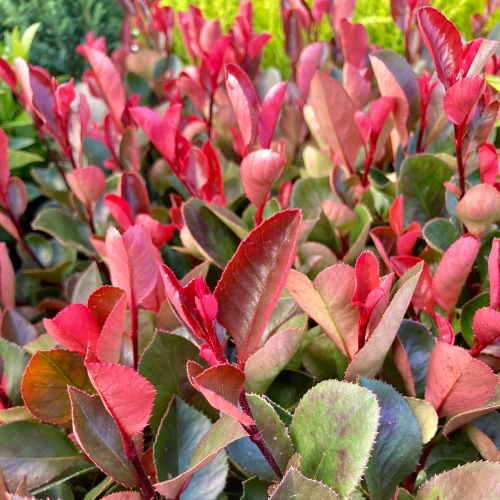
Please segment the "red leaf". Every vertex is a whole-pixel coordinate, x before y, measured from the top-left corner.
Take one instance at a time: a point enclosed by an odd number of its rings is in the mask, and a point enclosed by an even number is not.
[[[125,291],[129,307],[136,307],[155,287],[157,276],[157,267],[154,249],[149,231],[141,225],[135,225],[126,231],[123,236],[113,227],[109,228],[106,235],[106,246],[112,285]]]
[[[133,225],[134,221],[132,213],[130,206],[125,199],[121,197],[114,194],[108,194],[104,197],[103,201],[110,211],[113,217],[119,225],[122,230],[126,231]]]
[[[500,338],[500,312],[486,307],[484,307],[477,310],[474,317],[472,326],[474,333],[475,342],[473,347],[470,352],[471,356],[478,353],[487,346],[497,342]]]
[[[418,309],[427,311],[430,315],[434,315],[434,307],[436,300],[433,285],[433,280],[427,263],[423,262],[422,274],[421,274],[412,298],[412,302]],[[421,258],[412,256],[397,256],[390,259],[393,269],[399,277],[403,276],[406,272],[422,260]]]
[[[191,360],[187,364],[187,371],[189,379],[192,385],[205,396],[211,406],[236,419],[245,425],[254,425],[255,421],[241,410],[237,407],[242,388],[245,382],[245,373],[234,365],[224,364],[209,368],[204,370],[202,366]]]
[[[354,114],[354,118],[359,131],[362,138],[363,143],[366,145],[370,139],[371,133],[372,132],[370,118],[362,111],[356,110]]]
[[[208,181],[202,188],[203,199],[209,202],[224,206],[226,203],[224,188],[223,175],[217,152],[214,148],[211,141],[207,140],[203,146],[202,151],[207,161],[208,169]]]
[[[18,232],[16,227],[9,217],[4,214],[0,212],[0,226],[4,228],[12,237],[16,239],[16,241],[20,241],[20,236]]]
[[[492,248],[488,260],[488,269],[490,284],[490,307],[496,310],[500,303],[500,238],[494,238],[492,244]]]
[[[136,172],[124,172],[121,177],[118,187],[118,194],[124,198],[128,203],[132,211],[133,217],[136,217],[137,215],[142,213],[152,215],[152,211],[147,190],[143,180]]]
[[[92,69],[97,82],[112,116],[117,129],[121,131],[121,119],[125,106],[126,98],[120,75],[112,60],[104,53],[87,46],[83,50],[83,55],[88,61]]]
[[[103,286],[94,291],[90,296],[88,300],[88,306],[94,318],[101,333],[98,341],[97,350],[98,357],[104,362],[117,363],[120,358],[120,351],[126,319],[126,308],[127,304],[125,292],[121,289],[109,286]]]
[[[443,256],[433,277],[433,284],[437,300],[439,304],[445,311],[450,319],[468,275],[471,270],[480,247],[480,242],[478,238],[472,235],[468,234],[461,237],[449,247]]]
[[[371,82],[361,75],[358,69],[346,62],[343,67],[343,85],[349,97],[353,102],[357,109],[363,109],[370,99],[371,87]]]
[[[280,82],[269,89],[262,103],[262,108],[259,117],[258,125],[260,142],[263,149],[268,149],[271,144],[281,109],[283,100],[287,86],[287,82]]]
[[[176,124],[152,110],[145,107],[130,108],[130,113],[137,124],[144,132],[162,156],[172,164],[175,160],[175,139],[177,127]]]
[[[370,293],[380,287],[380,273],[378,260],[372,252],[368,251],[363,251],[356,261],[355,270],[355,287],[351,302],[356,305],[362,305],[366,303]]]
[[[481,183],[486,183],[492,185],[494,185],[497,180],[499,169],[498,153],[494,145],[490,143],[487,143],[479,148],[479,167],[481,179]]]
[[[413,248],[419,237],[421,233],[420,226],[418,229],[412,230],[407,231],[399,240],[397,244],[397,250],[399,255],[408,255],[412,253]]]
[[[158,221],[154,219],[149,215],[145,214],[140,214],[136,217],[135,222],[147,228],[150,232],[153,244],[158,248],[171,239],[173,235],[175,230],[175,226],[171,224],[163,224]]]
[[[0,57],[0,78],[6,82],[13,91],[13,92],[17,92],[17,79],[15,74],[9,64],[4,58]]]
[[[214,292],[219,306],[218,320],[231,334],[236,344],[239,366],[243,366],[247,358],[257,350],[260,340],[270,316],[285,284],[295,253],[295,246],[302,217],[299,210],[285,210],[267,219],[250,233],[246,239],[240,244],[235,254],[227,266]]]
[[[0,129],[0,191],[4,193],[8,181],[10,176],[10,172],[8,156],[8,142],[7,137],[3,129]]]
[[[0,242],[0,311],[5,312],[6,310],[15,308],[15,275],[11,260],[10,260],[7,246],[5,242]]]
[[[104,192],[106,187],[106,179],[102,170],[98,166],[90,165],[85,168],[75,170],[66,174],[66,179],[71,189],[75,195],[84,205],[91,206],[98,201]]]
[[[345,61],[360,70],[366,64],[366,60],[369,48],[369,44],[368,35],[365,26],[359,23],[352,24],[344,18],[341,23],[341,30],[340,34],[342,47],[344,55]]]
[[[48,319],[43,320],[44,327],[49,335],[55,340],[69,349],[82,354],[86,354],[89,343],[94,349],[97,345],[100,333],[98,327],[90,310],[84,304],[71,304],[58,313],[52,320]]]
[[[123,437],[129,438],[134,434],[142,431],[148,422],[153,408],[153,404],[156,392],[153,386],[135,370],[124,365],[107,363],[90,362],[86,359],[86,366],[92,383],[99,394],[105,406],[115,420]]]
[[[250,59],[255,59],[272,37],[272,35],[265,33],[259,33],[254,35],[249,42],[247,51]]]
[[[370,230],[370,236],[372,239],[378,252],[389,269],[393,269],[390,258],[397,253],[397,236],[393,230],[389,227],[383,226],[379,226]]]
[[[439,341],[450,345],[454,345],[455,337],[454,332],[452,327],[448,320],[441,315],[442,314],[437,313],[435,317],[439,335]]]
[[[260,150],[250,154],[244,158],[241,164],[241,177],[246,196],[258,208],[265,204],[271,187],[275,183],[282,173],[285,162],[284,156],[273,151],[269,150]]]
[[[499,382],[499,379],[488,366],[471,356],[468,351],[460,347],[438,342],[430,355],[425,392],[425,399],[433,405],[437,412],[439,417],[445,417],[476,408],[487,400],[493,393],[495,388]]]
[[[247,150],[251,150],[256,139],[259,116],[259,103],[258,98],[252,83],[244,71],[234,64],[226,64],[226,86],[230,102],[234,110],[240,131],[242,135]]]
[[[301,52],[297,66],[297,85],[302,95],[303,101],[305,103],[309,94],[311,81],[317,69],[319,69],[322,48],[323,44],[320,42],[313,42],[305,47],[305,49]]]
[[[361,137],[354,119],[354,105],[346,93],[341,83],[337,80],[321,72],[317,71],[311,82],[311,103],[322,135],[330,147],[344,164],[352,170],[359,150],[362,145]]]
[[[419,28],[425,43],[428,49],[435,66],[438,77],[446,88],[449,88],[460,68],[460,62],[462,50],[462,43],[460,35],[454,24],[435,8],[426,6],[419,9],[417,15]]]
[[[475,75],[475,76],[463,78],[446,91],[443,100],[443,108],[449,120],[458,126],[463,127],[469,123],[474,116],[478,102],[485,90],[486,82],[483,76]]]

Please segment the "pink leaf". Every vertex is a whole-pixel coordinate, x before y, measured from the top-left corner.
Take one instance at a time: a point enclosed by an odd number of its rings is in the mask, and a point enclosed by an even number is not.
[[[498,153],[494,145],[490,143],[487,143],[479,148],[479,167],[481,179],[481,183],[486,183],[492,185],[494,185],[497,180],[499,169]]]
[[[472,326],[474,333],[474,337],[475,341],[473,347],[470,352],[471,356],[478,353],[487,346],[497,342],[500,338],[500,312],[486,307],[484,307],[477,310],[474,317]]]
[[[345,63],[343,67],[343,85],[349,97],[353,102],[357,109],[362,109],[370,101],[371,87],[371,82],[361,75],[358,69],[351,64]]]
[[[262,108],[259,117],[258,125],[260,142],[263,149],[267,149],[270,147],[280,113],[284,96],[287,88],[287,82],[280,82],[269,89],[262,103]]]
[[[344,18],[341,23],[341,33],[340,31],[341,40],[345,61],[350,64],[359,69],[366,65],[369,48],[369,44],[368,35],[365,26],[359,23],[352,24]]]
[[[7,246],[4,242],[0,242],[0,311],[5,312],[6,310],[15,308],[15,275],[11,260],[10,260]]]
[[[153,244],[158,248],[159,248],[164,244],[171,239],[175,231],[175,227],[171,224],[163,224],[153,218],[149,215],[145,214],[140,214],[136,217],[135,222],[147,228],[150,232]]]
[[[244,158],[241,164],[241,177],[246,196],[253,203],[259,208],[266,203],[269,192],[272,186],[281,175],[285,162],[285,158],[281,155],[270,150],[260,150],[250,154]]]
[[[379,254],[389,269],[392,269],[390,258],[397,253],[397,236],[393,230],[389,227],[383,226],[379,226],[370,230],[370,236],[372,239]]]
[[[248,44],[248,54],[251,59],[255,59],[259,54],[272,37],[272,35],[265,33],[258,33],[252,37]]]
[[[500,238],[494,238],[492,244],[492,248],[488,260],[488,269],[490,284],[490,307],[496,310],[500,303]]]
[[[237,119],[238,125],[244,141],[247,150],[251,150],[256,139],[259,116],[259,105],[258,98],[252,83],[244,71],[234,64],[226,64],[226,86],[229,98]]]
[[[129,367],[119,364],[90,362],[87,359],[86,364],[90,379],[107,409],[115,420],[124,438],[131,438],[133,434],[141,432],[148,423],[152,410],[156,392],[153,386],[135,370]]]
[[[412,253],[414,246],[418,239],[421,233],[421,228],[412,230],[408,230],[399,240],[397,244],[397,250],[399,255],[408,255]]]
[[[8,156],[8,142],[7,137],[3,129],[0,129],[0,191],[4,193],[8,181],[10,176],[10,172]]]
[[[475,75],[477,76],[467,77],[460,80],[447,90],[443,99],[443,108],[449,120],[459,127],[463,127],[469,123],[474,116],[478,102],[485,90],[486,82],[483,76]]]
[[[435,318],[438,329],[439,341],[453,346],[455,339],[455,335],[452,326],[447,319],[442,316],[441,314],[437,313]]]
[[[362,138],[362,140],[365,145],[368,144],[372,131],[371,127],[371,123],[369,118],[363,111],[357,110],[354,115],[354,118],[359,131]]]
[[[94,318],[89,309],[84,304],[71,304],[58,313],[52,320],[48,319],[43,320],[44,327],[49,335],[55,340],[69,349],[85,355],[89,344],[96,347],[100,333]]]
[[[311,82],[316,70],[320,69],[319,67],[323,43],[319,42],[313,42],[305,47],[305,48],[300,55],[297,67],[297,85],[302,95],[303,101],[305,103],[309,94]]]
[[[149,231],[141,225],[135,225],[126,231],[123,236],[113,227],[109,228],[106,235],[106,246],[112,285],[124,290],[127,296],[127,301],[130,307],[136,307],[155,287],[157,276],[157,267],[154,249]]]
[[[311,101],[316,119],[320,128],[320,132],[330,147],[344,164],[352,170],[359,150],[362,145],[361,137],[354,119],[354,106],[340,82],[334,78],[328,76],[324,73],[317,71],[311,82]]]
[[[244,425],[254,425],[255,421],[241,410],[237,407],[242,388],[245,382],[245,373],[234,365],[224,364],[209,368],[205,370],[198,364],[190,360],[187,365],[187,370],[188,376],[192,385],[205,396],[211,406],[236,419]]]
[[[435,66],[438,77],[447,89],[453,81],[460,68],[460,62],[462,50],[462,43],[460,35],[454,24],[435,8],[426,6],[419,9],[417,15],[419,28],[425,43],[428,49]]]
[[[125,91],[119,73],[111,59],[104,53],[93,48],[85,47],[83,54],[91,66],[100,89],[112,116],[117,129],[121,131],[121,120],[125,105],[126,100]]]
[[[254,229],[240,245],[225,269],[214,293],[219,306],[218,320],[228,331],[234,339],[238,354],[238,362],[240,367],[252,353],[257,350],[266,325],[285,284],[295,253],[295,247],[302,217],[299,210],[287,210],[278,213],[262,222],[258,227]]]
[[[452,346],[443,342],[438,342],[430,355],[425,392],[425,399],[433,405],[440,417],[455,415],[462,412],[474,409],[486,401],[493,393],[500,380],[488,366],[471,356],[467,350],[457,346]]]
[[[468,234],[461,237],[449,247],[443,256],[433,277],[433,283],[434,289],[438,303],[445,311],[450,319],[452,315],[460,294],[473,265],[480,247],[480,242],[478,238],[472,235]]]
[[[66,174],[66,179],[71,189],[75,195],[84,205],[91,206],[98,201],[104,192],[106,187],[106,179],[102,170],[96,166],[90,165],[85,168],[75,170]]]
[[[172,164],[175,160],[175,137],[177,128],[176,124],[152,110],[145,107],[130,108],[130,113],[137,124],[145,133],[162,156]]]
[[[9,217],[4,214],[0,212],[0,226],[4,228],[16,241],[20,241],[20,236],[16,227]]]
[[[98,341],[97,350],[98,357],[104,362],[114,363],[118,363],[120,356],[120,351],[123,334],[125,329],[127,301],[125,292],[121,289],[109,286],[103,286],[94,291],[90,296],[88,300],[88,306],[94,318],[101,333]]]

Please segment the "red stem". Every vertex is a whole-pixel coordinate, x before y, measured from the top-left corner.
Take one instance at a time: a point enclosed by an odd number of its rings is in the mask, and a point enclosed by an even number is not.
[[[210,98],[209,111],[209,116],[207,124],[207,130],[208,138],[211,139],[212,133],[213,110],[214,99],[214,95],[215,91],[214,90],[211,94]]]
[[[362,179],[362,186],[365,187],[368,185],[368,176],[370,169],[372,161],[373,155],[373,146],[369,154],[365,156],[364,171],[364,173]]]
[[[423,136],[426,125],[426,119],[425,112],[421,118],[421,121],[419,131],[419,133],[416,146],[416,152],[421,154],[422,150],[422,146]]]
[[[257,445],[257,446],[277,477],[282,480],[284,476],[270,451],[262,437],[257,425],[246,426],[242,425],[245,430],[248,434],[252,442]],[[244,413],[253,419],[253,415],[246,396],[245,387],[243,386],[240,394],[239,403],[241,408]]]
[[[455,138],[457,165],[459,177],[460,196],[459,200],[461,200],[465,194],[465,167],[463,161],[463,157],[462,144],[464,128],[460,126],[454,125]]]
[[[132,438],[129,438],[125,440],[125,449],[127,457],[132,463],[137,473],[137,477],[138,485],[142,493],[144,500],[149,500],[157,498],[156,493],[152,484],[143,466]]]
[[[134,302],[134,297],[132,297],[130,308],[131,318],[131,337],[133,349],[133,367],[136,371],[138,367],[138,311],[137,307]]]
[[[264,203],[257,209],[255,219],[255,227],[259,226],[260,225],[262,221],[263,213],[265,207],[265,203]]]

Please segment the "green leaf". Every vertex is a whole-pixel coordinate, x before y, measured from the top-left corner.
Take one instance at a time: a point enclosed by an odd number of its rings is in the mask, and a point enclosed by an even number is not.
[[[164,481],[183,473],[187,471],[195,450],[201,440],[211,427],[211,421],[200,412],[185,403],[177,397],[173,397],[171,402],[158,432],[154,445],[154,458],[158,481]],[[181,500],[195,500],[202,497],[207,500],[215,500],[225,487],[228,470],[227,454],[221,453],[207,466],[195,472],[187,487],[181,494]]]
[[[188,470],[173,479],[156,484],[155,487],[157,491],[168,499],[177,499],[179,495],[183,490],[187,482],[192,478],[194,473],[202,468],[212,462],[222,449],[232,442],[247,436],[247,434],[243,429],[237,420],[225,415],[216,422],[203,437],[194,451],[192,459]]]
[[[360,376],[360,385],[370,390],[377,396],[380,407],[380,417],[377,438],[374,449],[368,463],[368,467],[365,476],[371,495],[372,500],[389,500],[393,498],[397,485],[407,476],[413,472],[418,464],[422,449],[422,433],[418,422],[410,407],[403,397],[394,389],[390,386],[377,380],[370,380]]]
[[[299,371],[291,370],[283,370],[273,382],[267,391],[269,398],[279,405],[279,406],[288,411],[292,411],[303,396],[310,388],[314,386],[315,381],[314,378],[307,374]]]
[[[312,339],[305,347],[302,354],[302,362],[307,371],[319,381],[332,378],[342,379],[344,377],[338,374],[336,364],[336,351],[339,350],[331,340],[324,334]]]
[[[0,426],[0,464],[10,490],[14,492],[26,474],[27,476],[27,489],[31,490],[40,486],[49,481],[69,467],[76,461],[82,460],[83,456],[78,454],[77,448],[64,432],[50,425],[29,421],[11,423]]]
[[[459,238],[459,232],[449,219],[437,218],[428,222],[423,229],[423,236],[427,244],[432,248],[442,254],[444,254],[448,248]]]
[[[354,212],[357,216],[357,220],[349,233],[349,250],[343,259],[344,262],[349,263],[353,263],[365,248],[371,226],[372,218],[370,212],[364,205],[359,204],[354,207]]]
[[[416,500],[464,500],[468,499],[481,500],[491,500],[495,498],[500,498],[500,463],[482,462],[476,462],[464,465],[453,470],[447,471],[432,478],[420,487],[417,495]]]
[[[91,394],[95,392],[88,376],[82,355],[68,350],[60,349],[56,349],[48,351],[38,351],[32,358],[25,372],[22,383],[22,394],[26,405],[33,415],[39,419],[50,423],[59,424],[65,423],[71,419],[71,405],[68,393],[68,386],[76,387],[81,390]]]
[[[300,346],[306,334],[306,322],[304,317],[304,325],[300,328],[287,328],[280,331],[271,337],[263,347],[250,356],[245,365],[245,372],[247,376],[246,387],[249,392],[264,393],[268,388],[276,377],[284,368],[292,358]]]
[[[435,218],[445,216],[445,194],[446,190],[444,183],[451,178],[452,172],[446,163],[435,156],[426,154],[407,158],[402,165],[397,187],[397,194],[404,194],[404,223],[406,227],[413,221],[417,221],[422,225]]]
[[[32,163],[39,163],[44,161],[44,158],[37,154],[28,151],[18,150],[10,150],[8,154],[9,162],[9,166],[11,171],[25,166]]]
[[[35,139],[30,137],[15,137],[9,136],[8,139],[8,145],[9,151],[18,150],[23,149],[32,145],[35,143]]]
[[[358,484],[364,471],[376,437],[379,415],[379,408],[375,397],[369,390],[344,382],[331,380],[321,382],[308,392],[300,402],[294,414],[290,430],[290,434],[296,450],[301,456],[301,472],[308,477],[323,482],[339,494],[345,500]]]
[[[36,419],[29,411],[25,406],[17,406],[6,409],[0,409],[0,423],[4,424],[13,422],[22,421],[36,421]]]
[[[49,483],[39,488],[30,492],[33,495],[37,495],[50,489],[60,485],[67,484],[70,480],[83,475],[94,472],[98,470],[90,461],[85,460],[81,460],[72,467],[63,472],[63,473]]]
[[[219,267],[223,269],[234,254],[241,240],[213,211],[209,209],[203,201],[195,198],[192,198],[183,205],[183,213],[186,225],[195,241],[197,245],[198,249],[205,258],[212,261]]]
[[[230,229],[242,240],[248,235],[248,231],[239,217],[233,213],[233,212],[222,206],[206,202],[205,206],[215,215]]]
[[[275,459],[278,466],[282,472],[284,472],[288,462],[294,453],[294,449],[284,423],[279,418],[277,414],[270,404],[260,397],[256,395],[248,395],[247,398],[255,420],[261,432],[261,436]],[[234,460],[251,473],[266,481],[276,481],[277,477],[257,446],[251,442],[249,436],[228,445],[227,449]]]
[[[95,256],[95,251],[89,242],[91,235],[88,225],[77,219],[75,215],[57,208],[48,208],[38,213],[32,224],[32,229],[44,231],[54,237],[62,244],[75,249],[88,256]]]
[[[118,482],[128,487],[136,486],[135,468],[126,455],[122,438],[120,431],[114,419],[104,406],[101,399],[98,395],[91,396],[75,388],[69,387],[69,393],[72,406],[73,430],[86,454],[101,470]]]
[[[19,57],[22,57],[27,60],[29,59],[30,50],[32,43],[37,31],[41,24],[40,21],[29,26],[23,33],[21,37],[21,45],[24,52],[21,56],[20,54]]]
[[[437,432],[438,428],[438,417],[436,411],[430,403],[424,400],[411,397],[404,397],[405,401],[408,403],[419,424],[422,434],[422,443],[425,444],[433,438]]]
[[[21,395],[21,382],[25,368],[29,361],[29,355],[21,348],[17,345],[10,342],[0,337],[0,355],[3,359],[4,365],[4,372],[7,383],[7,393],[13,406],[18,406],[24,404]]]
[[[102,279],[96,262],[92,262],[78,277],[71,293],[71,303],[81,303],[86,305],[89,297],[93,292],[103,285]]]
[[[263,481],[256,477],[253,477],[243,482],[243,494],[240,500],[268,500],[268,490],[270,483]]]
[[[394,296],[373,333],[363,347],[356,355],[354,359],[346,370],[345,379],[349,381],[355,381],[359,375],[369,378],[374,376],[379,372],[383,365],[386,356],[391,347],[409,305],[422,270],[421,262],[404,274],[397,286],[398,290]]]
[[[474,316],[478,309],[485,307],[489,307],[490,301],[489,292],[483,292],[470,300],[463,305],[461,309],[459,322],[462,335],[469,346],[472,346],[473,342],[474,332],[472,328]]]
[[[176,395],[202,412],[211,416],[215,415],[214,411],[208,404],[204,396],[191,385],[187,376],[186,365],[189,360],[199,360],[199,350],[192,342],[181,336],[169,333],[157,331],[153,340],[142,356],[139,366],[139,373],[147,379],[156,389],[156,393],[152,415],[149,423],[153,429],[157,430],[173,396]],[[161,371],[157,367],[162,367]]]
[[[320,482],[307,478],[296,469],[291,467],[284,478],[270,498],[270,500],[288,500],[293,498],[295,500],[336,500],[340,498],[334,491],[324,484]]]

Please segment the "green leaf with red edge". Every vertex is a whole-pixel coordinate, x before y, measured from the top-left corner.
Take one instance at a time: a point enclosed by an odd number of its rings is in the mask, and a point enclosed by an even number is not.
[[[153,429],[157,430],[173,396],[177,395],[187,403],[211,417],[215,417],[215,414],[203,395],[193,388],[188,378],[186,367],[188,361],[199,359],[199,348],[189,340],[181,336],[165,332],[157,331],[153,340],[146,350],[141,358],[138,369],[140,374],[148,380],[156,389],[156,393],[153,410],[149,424]],[[163,370],[157,370],[160,365]]]
[[[120,430],[112,415],[107,411],[99,395],[91,396],[73,387],[68,388],[72,411],[73,431],[79,444],[92,461],[106,474],[122,485],[131,487],[136,486],[137,482],[133,465],[127,457]]]
[[[71,419],[71,405],[68,394],[67,387],[75,387],[89,393],[96,393],[89,379],[82,355],[67,350],[55,349],[48,351],[37,351],[31,359],[25,371],[21,387],[24,402],[31,413],[39,419],[50,423],[59,424],[65,423]]]
[[[142,500],[142,494],[136,491],[120,491],[122,492],[113,493],[104,497],[102,497],[102,500],[106,500],[104,499],[111,500]]]
[[[322,135],[343,164],[347,166],[352,170],[359,151],[362,145],[362,140],[354,119],[354,105],[340,82],[334,78],[318,70],[311,81],[310,94],[312,107]]]
[[[115,420],[123,436],[129,438],[134,434],[142,431],[148,423],[153,407],[153,403],[156,391],[152,385],[136,371],[127,366],[117,364],[92,362],[85,360],[90,379],[107,409]]]
[[[245,425],[251,425],[255,424],[254,420],[237,407],[240,395],[245,382],[245,376],[244,372],[234,365],[224,364],[212,367],[205,370],[202,366],[195,362],[190,360],[187,364],[187,374],[192,385],[206,397],[211,406],[236,419]]]
[[[285,210],[267,219],[250,233],[240,246],[226,268],[214,292],[219,307],[217,321],[225,327],[233,338],[237,349],[239,366],[243,365],[250,355],[256,351],[268,320],[285,284],[295,253],[295,247],[301,220],[300,210]]]
[[[37,422],[20,422],[6,424],[0,426],[0,465],[10,491],[14,491],[27,475],[27,489],[32,490],[44,484],[60,474],[76,462],[84,459],[73,442],[67,437],[65,432],[53,426]]]
[[[438,303],[445,311],[450,318],[459,298],[460,294],[473,265],[480,248],[480,242],[478,238],[472,235],[468,234],[461,237],[454,243],[450,247],[443,256],[439,264],[433,277],[433,284],[436,297]]]
[[[313,283],[304,275],[295,270],[291,270],[287,280],[287,289],[304,311],[319,324],[322,330],[349,359],[353,359],[358,347],[357,335],[358,331],[358,311],[351,301],[354,292],[355,280],[355,272],[353,268],[344,264],[337,264],[326,269],[317,276]]]
[[[338,500],[340,497],[330,488],[321,482],[307,478],[296,469],[291,467],[270,498],[270,500],[288,500],[292,498],[298,500]]]
[[[157,480],[165,481],[187,471],[195,450],[202,439],[210,429],[212,425],[210,419],[175,396],[170,403],[167,411],[163,419],[154,444],[154,458]],[[226,453],[220,453],[213,461],[201,470],[194,472],[193,476],[186,488],[182,493],[183,500],[195,500],[202,497],[207,500],[215,500],[225,487],[228,470],[228,465]]]
[[[410,303],[415,289],[422,271],[422,264],[417,264],[404,275],[397,284],[397,291],[372,334],[363,347],[356,355],[351,363],[348,367],[345,374],[345,379],[349,381],[355,381],[357,377],[361,375],[368,378],[375,376],[382,367],[387,354],[389,351]]]
[[[375,395],[366,389],[349,383],[331,380],[320,383],[306,393],[295,410],[290,428],[290,436],[297,452],[301,454],[300,469],[305,476],[322,482],[337,492],[342,499],[348,498],[362,477],[372,448],[375,441],[379,417],[379,408]]]
[[[462,500],[470,498],[476,500],[489,500],[495,498],[500,497],[500,464],[488,462],[472,462],[435,476],[423,484],[419,489],[416,500]]]
[[[485,364],[471,356],[468,351],[460,347],[438,342],[430,356],[425,393],[425,399],[433,405],[440,417],[456,415],[475,408],[481,405],[492,396],[495,389],[499,382],[499,377]]]
[[[487,184],[479,184],[471,188],[458,203],[455,208],[455,212],[460,221],[466,226],[469,232],[479,237],[494,223],[500,220],[500,193],[494,186]]]
[[[194,452],[188,470],[173,479],[156,484],[155,489],[168,500],[176,500],[185,487],[187,482],[191,479],[194,473],[206,465],[212,462],[219,452],[225,448],[230,443],[247,436],[239,422],[228,415],[225,415],[216,422],[203,437]]]
[[[118,288],[109,286],[103,286],[94,291],[88,298],[88,306],[95,320],[100,331],[100,335],[97,344],[97,353],[100,360],[104,362],[117,363],[120,358],[120,352],[126,319],[127,298],[124,291]]]
[[[114,226],[109,228],[106,235],[106,247],[109,257],[108,261],[110,270],[112,284],[125,291],[129,307],[136,307],[155,287],[158,273],[156,259],[150,233],[147,229],[140,225],[136,225],[127,230],[122,237]]]
[[[420,31],[433,61],[438,77],[447,89],[460,69],[460,62],[462,51],[462,42],[460,34],[454,24],[450,21],[438,10],[432,7],[423,7],[418,10],[417,18]]]
[[[69,349],[81,354],[86,354],[89,343],[94,349],[97,345],[100,332],[92,314],[88,308],[81,304],[71,304],[58,313],[52,320],[44,318],[43,323],[48,334],[55,340]]]

